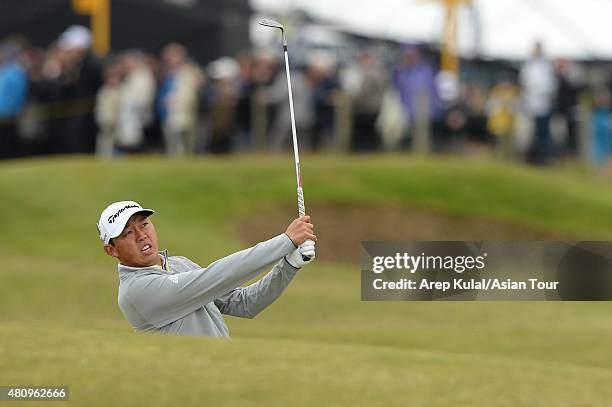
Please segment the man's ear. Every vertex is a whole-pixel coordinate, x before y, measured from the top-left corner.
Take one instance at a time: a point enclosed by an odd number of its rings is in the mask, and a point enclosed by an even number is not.
[[[106,244],[105,246],[104,244],[104,250],[106,254],[112,257],[118,257],[118,252],[115,246],[110,244]]]

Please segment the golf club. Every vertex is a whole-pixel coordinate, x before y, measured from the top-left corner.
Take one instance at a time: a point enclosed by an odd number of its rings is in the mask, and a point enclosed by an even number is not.
[[[296,128],[294,110],[292,93],[290,73],[288,55],[288,48],[283,25],[276,21],[268,19],[261,19],[259,22],[260,25],[268,27],[277,28],[281,30],[283,45],[287,82],[288,89],[290,110],[292,134],[293,138],[293,145],[297,182],[298,210],[299,216],[301,217],[305,215],[305,208],[300,170],[300,166],[298,146]],[[307,256],[303,256],[304,262],[311,259]]]

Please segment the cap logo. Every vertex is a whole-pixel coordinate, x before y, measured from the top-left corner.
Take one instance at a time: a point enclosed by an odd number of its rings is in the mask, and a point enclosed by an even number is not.
[[[129,204],[120,209],[114,214],[108,217],[107,221],[108,221],[109,224],[115,223],[114,222],[118,216],[119,217],[121,213],[127,209],[132,208],[138,208],[141,206],[133,204]]]

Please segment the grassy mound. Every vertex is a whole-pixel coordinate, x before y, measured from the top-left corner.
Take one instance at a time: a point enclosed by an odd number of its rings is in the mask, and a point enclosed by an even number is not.
[[[0,384],[69,384],[73,405],[200,405],[217,402],[229,405],[605,405],[612,395],[608,382],[612,379],[612,306],[607,303],[361,303],[357,259],[351,254],[362,238],[546,238],[609,239],[612,234],[612,192],[602,183],[576,173],[540,171],[494,164],[394,156],[352,158],[329,156],[302,158],[307,209],[315,219],[320,240],[317,263],[300,273],[279,301],[254,320],[227,319],[234,341],[133,334],[116,305],[117,277],[113,260],[103,255],[94,225],[101,209],[112,200],[133,199],[156,209],[155,222],[162,246],[204,265],[251,242],[279,234],[294,215],[294,177],[291,157],[249,157],[180,161],[145,158],[107,164],[83,158],[20,161],[0,164],[1,221],[0,250],[4,266],[0,272]]]

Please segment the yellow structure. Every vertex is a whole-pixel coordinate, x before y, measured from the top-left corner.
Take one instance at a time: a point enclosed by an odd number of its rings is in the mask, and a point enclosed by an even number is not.
[[[110,46],[110,0],[72,0],[72,9],[77,13],[83,15],[90,15],[91,19],[91,28],[93,40],[92,48],[97,55],[102,56],[108,53]]]
[[[458,35],[457,31],[458,23],[458,10],[461,5],[471,4],[473,0],[433,0],[441,3],[445,8],[445,24],[442,42],[441,57],[441,70],[454,73],[458,76],[459,70],[458,41],[457,42]]]

